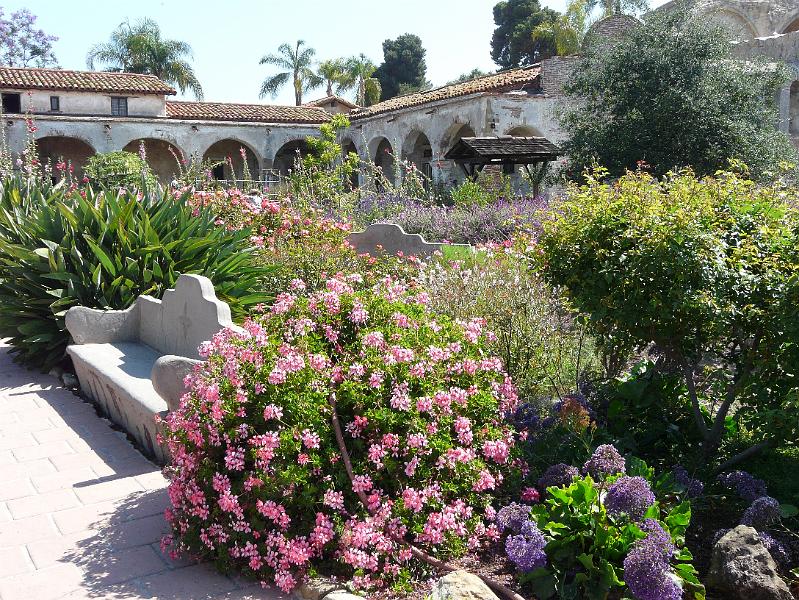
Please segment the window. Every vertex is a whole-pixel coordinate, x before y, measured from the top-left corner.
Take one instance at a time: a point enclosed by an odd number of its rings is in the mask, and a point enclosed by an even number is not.
[[[60,97],[58,96],[50,96],[50,110],[54,112],[59,112],[60,110]]]
[[[111,114],[114,116],[128,116],[128,106],[126,97],[111,97]]]
[[[2,93],[2,109],[5,114],[21,114],[21,95],[18,93]]]

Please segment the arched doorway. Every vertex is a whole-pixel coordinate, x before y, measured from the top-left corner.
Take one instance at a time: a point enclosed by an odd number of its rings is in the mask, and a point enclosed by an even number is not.
[[[380,137],[373,140],[369,145],[370,149],[370,156],[372,157],[374,165],[381,170],[384,176],[391,184],[395,184],[395,166],[394,151],[392,146],[388,139],[384,137]]]
[[[784,33],[789,33],[799,31],[799,17],[796,17],[795,19],[791,21],[789,25],[786,26],[783,32]]]
[[[347,138],[341,142],[342,158],[345,159],[351,154],[359,155],[357,148],[353,140]],[[350,177],[350,185],[353,189],[359,186],[359,168],[356,168]]]
[[[184,159],[182,152],[174,145],[165,140],[152,138],[134,139],[122,149],[127,152],[138,154],[142,151],[142,144],[147,163],[160,182],[164,184],[168,183],[180,173],[181,167],[179,161]]]
[[[229,181],[244,180],[244,174],[245,157],[247,167],[253,180],[260,180],[260,162],[256,153],[246,144],[234,139],[223,139],[212,144],[203,154],[203,161],[209,161],[217,163],[212,170],[212,174],[215,179]]]
[[[432,179],[432,146],[427,136],[422,131],[412,131],[406,138],[403,148],[402,156],[404,160],[414,165],[419,172],[426,177],[428,181]]]
[[[60,178],[59,172],[61,168],[72,168],[74,177],[80,178],[84,177],[84,168],[90,157],[96,153],[93,147],[86,142],[78,138],[63,136],[45,136],[36,140],[39,159],[43,165],[50,165],[55,178]],[[63,162],[63,167],[58,166]]]
[[[307,142],[303,139],[299,140],[293,140],[283,145],[276,153],[273,163],[273,169],[283,176],[288,175],[290,171],[294,170],[296,160],[306,155],[308,152]]]
[[[790,88],[789,103],[789,134],[792,136],[799,136],[799,81],[793,81]]]

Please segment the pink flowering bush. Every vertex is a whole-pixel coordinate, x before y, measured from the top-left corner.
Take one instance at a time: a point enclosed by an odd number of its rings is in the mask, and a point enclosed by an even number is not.
[[[279,200],[265,197],[249,196],[237,190],[194,191],[192,203],[198,211],[203,207],[211,207],[217,216],[217,224],[230,230],[250,229],[252,244],[261,263],[273,267],[271,275],[264,285],[270,290],[287,291],[293,279],[300,278],[311,291],[321,288],[327,279],[339,273],[362,273],[371,283],[387,274],[409,276],[417,271],[418,261],[411,257],[383,257],[378,259],[359,253],[346,241],[353,228],[351,223],[329,217],[319,210],[307,207],[303,208],[293,205],[289,199]]]
[[[277,299],[269,312],[248,320],[243,332],[223,331],[201,349],[207,361],[188,378],[191,390],[165,422],[166,438],[174,462],[166,469],[172,506],[167,515],[174,534],[164,541],[173,553],[215,560],[221,568],[234,568],[287,591],[321,567],[347,575],[363,588],[406,583],[421,564],[412,557],[412,546],[440,560],[461,555],[499,537],[490,502],[503,483],[515,478],[521,466],[515,456],[513,434],[502,417],[515,408],[518,396],[499,359],[484,350],[489,335],[483,320],[453,321],[430,312],[427,295],[388,276],[369,288],[358,274],[328,280],[322,290],[308,293],[299,279]]]

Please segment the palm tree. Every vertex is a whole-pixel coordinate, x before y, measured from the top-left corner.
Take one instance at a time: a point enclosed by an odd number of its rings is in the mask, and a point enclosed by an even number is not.
[[[548,46],[554,45],[557,55],[562,56],[575,54],[580,51],[584,38],[591,24],[590,15],[590,8],[591,2],[596,3],[604,0],[571,0],[568,4],[565,13],[561,15],[554,21],[546,21],[535,27],[532,32],[532,37],[534,41],[548,42]]]
[[[280,88],[290,81],[293,83],[296,105],[301,106],[303,93],[319,87],[324,81],[311,68],[316,51],[311,47],[303,48],[305,42],[299,39],[293,49],[287,42],[279,46],[277,54],[270,54],[262,57],[259,64],[269,64],[286,70],[264,80],[260,92],[260,97],[271,95],[274,99]]]
[[[636,14],[646,10],[649,4],[648,0],[588,0],[587,5],[588,11],[592,11],[597,6],[601,7],[602,16],[605,17],[622,14]]]
[[[356,83],[357,88],[356,103],[360,106],[369,106],[378,102],[381,95],[381,89],[379,81],[372,76],[378,67],[367,57],[363,53],[356,57],[352,57],[346,61],[346,68]]]
[[[174,85],[183,93],[189,88],[198,100],[202,100],[203,96],[202,88],[188,59],[192,58],[192,50],[190,45],[184,41],[162,39],[159,25],[151,19],[145,18],[132,25],[129,21],[122,22],[112,33],[108,42],[96,44],[90,48],[87,57],[87,67],[94,70],[96,64],[103,64],[106,71],[119,71],[154,75],[165,82]]]
[[[353,87],[356,82],[355,78],[347,68],[346,62],[342,59],[333,59],[321,62],[318,67],[317,74],[326,84],[327,96],[333,96],[335,87],[335,93],[339,94]]]

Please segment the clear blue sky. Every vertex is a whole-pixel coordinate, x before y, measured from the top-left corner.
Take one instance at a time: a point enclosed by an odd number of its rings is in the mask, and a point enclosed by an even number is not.
[[[303,39],[317,50],[317,58],[322,59],[365,53],[378,65],[382,60],[382,41],[407,32],[419,35],[427,51],[428,79],[437,86],[475,68],[496,69],[490,58],[490,40],[493,29],[492,7],[497,0],[347,0],[342,2],[311,0],[131,0],[124,1],[94,0],[14,0],[0,3],[6,13],[25,6],[39,17],[38,25],[47,32],[60,37],[54,49],[62,68],[84,69],[87,50],[93,43],[106,41],[111,31],[126,18],[133,20],[146,16],[158,21],[165,37],[180,39],[190,43],[194,51],[194,66],[204,90],[206,101],[257,102],[260,84],[273,68],[257,63],[264,54],[274,52],[281,43]],[[268,98],[262,102],[293,104],[293,92],[287,87],[275,100]],[[562,11],[566,0],[544,0],[543,4]],[[311,93],[310,99],[324,95],[324,89]],[[666,0],[653,0],[653,7]]]

